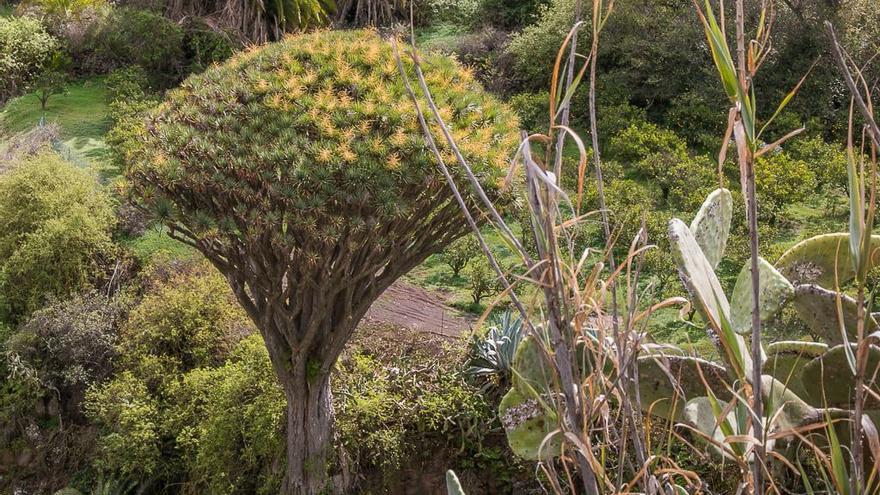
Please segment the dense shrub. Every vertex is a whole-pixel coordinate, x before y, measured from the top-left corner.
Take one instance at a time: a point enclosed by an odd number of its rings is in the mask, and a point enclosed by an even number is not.
[[[146,72],[141,66],[135,65],[123,67],[114,70],[108,74],[104,82],[107,103],[111,104],[116,101],[123,101],[140,100],[144,99],[149,87],[149,81]]]
[[[437,455],[446,447],[451,447],[464,456],[472,456],[494,420],[493,408],[481,396],[478,389],[469,385],[461,365],[464,357],[463,348],[429,351],[426,346],[401,353],[401,341],[397,340],[388,356],[378,351],[380,341],[371,336],[368,342],[356,343],[340,360],[334,380],[338,432],[345,448],[360,473],[378,470],[387,483],[409,467],[414,467],[431,455]],[[375,493],[386,493],[378,486]]]
[[[524,83],[524,89],[544,90],[550,78],[551,72],[556,55],[562,42],[574,23],[575,0],[553,0],[539,8],[537,21],[512,37],[507,50],[514,58],[513,71]]]
[[[128,319],[121,331],[120,347],[122,365],[134,370],[152,386],[162,384],[166,378],[195,368],[217,366],[225,360],[235,343],[251,332],[250,322],[236,303],[224,278],[210,267],[202,264],[182,265],[180,271],[150,290],[131,311]]]
[[[62,298],[80,290],[97,274],[101,261],[107,260],[114,250],[109,234],[113,220],[113,211],[109,197],[102,191],[92,175],[64,161],[54,153],[44,152],[22,161],[9,172],[0,177],[0,317],[14,321],[40,307],[51,297]]]
[[[132,65],[139,65],[145,70],[152,84],[158,87],[165,87],[176,82],[182,77],[184,62],[183,48],[184,32],[182,28],[160,14],[145,10],[121,7],[112,9],[103,19],[92,27],[86,37],[84,49],[87,53],[86,68],[96,72],[105,72]]]
[[[58,40],[49,34],[38,20],[26,17],[14,17],[10,18],[0,17],[0,104],[24,90],[31,81],[40,73],[60,46]]]
[[[817,185],[827,192],[834,193],[846,192],[847,184],[847,160],[845,152],[840,146],[826,142],[819,136],[812,136],[806,138],[796,139],[786,146],[786,153],[792,158],[806,163],[815,176]]]
[[[481,21],[503,29],[509,30],[521,28],[532,22],[538,14],[540,8],[548,3],[548,0],[481,0],[478,17]]]
[[[755,165],[755,182],[758,201],[771,224],[777,220],[785,207],[805,199],[816,187],[816,176],[807,163],[793,158],[786,153],[772,151],[756,159]]]
[[[211,28],[203,23],[196,21],[185,26],[184,45],[184,56],[187,61],[186,73],[199,73],[212,64],[221,62],[229,58],[240,45],[231,34]]]
[[[538,132],[545,131],[549,123],[549,95],[546,91],[537,93],[521,93],[513,96],[509,102],[511,106],[520,118],[523,128],[530,132]]]
[[[116,354],[117,326],[120,315],[119,303],[96,293],[90,293],[59,302],[35,312],[7,341],[7,357],[12,373],[29,386],[37,397],[49,396],[59,401],[63,412],[68,416],[78,416],[80,401],[87,387],[108,377],[112,371],[112,360]]]

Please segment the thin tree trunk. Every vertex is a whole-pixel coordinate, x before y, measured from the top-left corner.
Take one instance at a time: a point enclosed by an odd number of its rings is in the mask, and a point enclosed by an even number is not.
[[[333,455],[332,434],[333,412],[330,387],[330,374],[317,372],[320,376],[310,376],[308,363],[302,361],[288,377],[282,377],[284,391],[287,401],[287,469],[281,492],[282,495],[315,495],[326,492],[329,485],[328,467]]]

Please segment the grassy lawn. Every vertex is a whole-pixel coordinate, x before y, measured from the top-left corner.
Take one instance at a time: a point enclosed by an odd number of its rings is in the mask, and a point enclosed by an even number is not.
[[[108,150],[102,138],[110,127],[104,86],[100,78],[71,83],[66,94],[54,95],[49,99],[46,112],[46,121],[58,123],[61,127],[61,137],[62,145],[59,151],[74,163],[94,166],[100,170],[106,162]],[[39,100],[34,94],[27,94],[10,101],[0,112],[0,136],[10,136],[20,132],[26,131],[39,123],[41,115]]]

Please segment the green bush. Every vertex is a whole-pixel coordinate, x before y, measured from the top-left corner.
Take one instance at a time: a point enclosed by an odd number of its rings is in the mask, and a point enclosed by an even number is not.
[[[198,368],[184,375],[182,380],[173,384],[171,391],[174,403],[169,413],[169,430],[174,433],[187,473],[187,484],[193,493],[223,494],[233,493],[273,494],[278,492],[283,472],[279,464],[283,461],[285,449],[286,404],[284,394],[274,375],[266,348],[261,336],[254,334],[240,342],[223,365],[215,368]]]
[[[451,268],[454,277],[458,277],[460,272],[472,258],[481,254],[480,246],[476,238],[472,235],[467,235],[452,243],[438,255],[441,261]]]
[[[84,408],[87,416],[99,429],[99,453],[94,465],[100,470],[138,478],[150,477],[162,469],[162,429],[159,404],[156,398],[151,394],[145,381],[137,377],[131,371],[123,371],[107,383],[99,387],[93,387],[87,395]]]
[[[221,62],[229,58],[240,45],[234,39],[232,35],[225,32],[220,32],[201,22],[196,21],[185,26],[184,43],[184,54],[188,65],[186,69],[186,73],[199,73],[212,64]]]
[[[785,207],[805,199],[816,187],[816,176],[807,163],[793,158],[786,153],[772,151],[756,159],[755,165],[755,182],[758,202],[772,224],[777,220]]]
[[[560,46],[574,23],[575,0],[550,0],[550,3],[540,7],[537,14],[538,20],[512,37],[506,51],[514,57],[513,72],[524,81],[524,89],[542,90],[548,87],[554,62]]]
[[[847,172],[847,160],[845,151],[838,145],[827,143],[818,135],[794,140],[786,147],[786,153],[792,158],[806,163],[815,176],[817,185],[825,191],[831,193],[845,193],[848,179]]]
[[[184,58],[183,51],[184,31],[180,26],[160,14],[145,10],[123,7],[118,7],[111,10],[101,21],[94,24],[87,33],[84,48],[87,53],[86,68],[101,73],[132,65],[139,65],[144,69],[152,84],[158,87],[166,87],[179,81],[183,74]]]
[[[79,402],[86,388],[107,378],[112,372],[112,361],[116,354],[117,326],[120,315],[119,303],[96,293],[91,293],[84,295],[79,295],[37,311],[8,339],[6,357],[13,369],[11,375],[29,382],[37,396],[47,395],[60,400],[62,410],[68,416],[79,415]]]
[[[549,124],[549,95],[546,91],[537,93],[521,93],[511,97],[509,102],[511,106],[520,118],[523,128],[530,132],[546,132],[546,128]]]
[[[376,345],[372,340],[369,345],[355,345],[340,360],[334,380],[336,416],[336,426],[344,446],[361,473],[375,467],[387,478],[393,477],[414,459],[437,453],[445,446],[452,446],[465,456],[473,454],[495,418],[491,407],[476,388],[468,384],[460,365],[464,356],[451,349],[435,355],[419,351],[408,353],[394,352],[391,358],[383,359],[370,348]]]
[[[40,307],[51,298],[63,298],[83,288],[97,276],[102,262],[109,260],[115,250],[109,235],[114,219],[110,198],[103,192],[92,175],[66,162],[54,153],[45,152],[24,160],[4,175],[0,175],[0,317],[13,322]]]
[[[532,22],[539,12],[541,7],[545,6],[549,0],[481,0],[479,7],[478,18],[483,22],[507,30],[511,30],[523,27]]]
[[[233,298],[225,279],[210,266],[199,262],[175,263],[174,271],[165,278],[154,274],[151,288],[131,311],[120,333],[120,361],[123,366],[133,370],[151,386],[159,386],[177,374],[201,367],[213,367],[223,363],[234,345],[253,330],[250,322]],[[166,270],[165,265],[159,265],[152,269],[157,272]]]
[[[0,104],[23,91],[34,78],[39,75],[52,56],[59,49],[59,41],[48,33],[38,20],[27,17],[14,17],[10,18],[0,17]]]
[[[149,83],[147,75],[144,69],[137,65],[132,65],[116,69],[109,73],[104,82],[107,103],[110,104],[117,101],[143,100],[146,96],[149,87]]]

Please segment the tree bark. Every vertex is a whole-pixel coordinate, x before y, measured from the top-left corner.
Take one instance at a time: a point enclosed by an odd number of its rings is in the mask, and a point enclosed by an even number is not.
[[[288,376],[280,376],[287,401],[287,434],[286,445],[287,469],[281,492],[282,495],[314,495],[328,492],[330,481],[329,468],[334,450],[332,443],[332,430],[333,412],[330,387],[330,373],[319,370],[310,371],[308,363],[304,360],[296,365]]]

